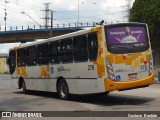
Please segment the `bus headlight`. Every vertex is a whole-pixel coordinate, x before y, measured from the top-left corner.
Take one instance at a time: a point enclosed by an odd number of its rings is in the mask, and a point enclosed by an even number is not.
[[[108,74],[108,78],[112,80],[114,80],[114,76],[110,74],[109,76]]]
[[[111,80],[115,80],[115,78],[114,75],[115,77],[113,67],[109,60],[107,58],[105,61],[106,65],[106,69],[108,78]]]
[[[150,59],[149,62],[148,66],[149,70],[149,75],[151,75],[153,71],[153,66],[152,59]]]

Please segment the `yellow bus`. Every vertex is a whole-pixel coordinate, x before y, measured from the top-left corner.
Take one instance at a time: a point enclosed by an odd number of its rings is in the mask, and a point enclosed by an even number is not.
[[[148,29],[146,24],[142,23],[120,23],[118,24],[106,25],[98,26],[91,28],[47,39],[48,40],[39,41],[27,44],[23,44],[16,48],[10,49],[8,62],[13,83],[19,89],[23,88],[23,92],[25,93],[29,90],[47,91],[52,92],[57,92],[61,99],[68,99],[71,94],[81,94],[104,93],[109,93],[110,91],[119,90],[119,91],[149,86],[149,85],[154,83],[153,62],[152,54],[149,35]]]

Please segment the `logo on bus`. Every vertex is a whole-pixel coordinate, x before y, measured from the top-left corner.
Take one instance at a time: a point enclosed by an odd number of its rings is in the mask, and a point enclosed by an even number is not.
[[[132,71],[133,73],[135,69],[132,65],[130,68],[131,73]]]
[[[50,70],[51,74],[54,74],[54,69],[55,68],[51,67],[51,72]]]
[[[117,70],[115,70],[115,73],[120,73],[125,72],[129,72],[129,70],[127,69],[122,69],[124,68]]]
[[[120,81],[121,80],[121,76],[120,75],[116,75],[116,81]]]
[[[66,68],[63,66],[61,66],[57,68],[58,73],[59,72],[66,71],[71,71],[71,69],[70,68]]]

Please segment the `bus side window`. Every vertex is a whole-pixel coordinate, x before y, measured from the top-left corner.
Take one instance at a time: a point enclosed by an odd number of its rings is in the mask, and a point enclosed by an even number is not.
[[[54,64],[58,64],[60,61],[59,57],[60,59],[60,45],[59,41],[54,41],[56,42],[51,42],[50,45],[50,54],[49,52],[50,58],[50,63]]]
[[[8,60],[9,69],[10,73],[13,74],[15,70],[16,66],[16,54],[15,50],[11,50],[9,53],[9,59],[8,57],[9,61]]]
[[[21,48],[17,50],[17,64],[19,67],[26,66],[26,49],[25,48]]]
[[[82,35],[82,36],[75,37],[74,40],[74,49],[75,57],[75,61],[79,62],[86,61],[88,60],[88,56],[87,45],[87,39],[86,35]]]
[[[29,66],[33,66],[37,65],[37,51],[36,53],[37,49],[36,46],[33,46],[29,47],[25,50],[27,50],[27,65]]]
[[[49,63],[49,54],[48,56],[49,51],[48,46],[49,48],[48,43],[45,44],[43,44],[37,45],[37,60],[38,64],[43,65],[45,65]]]
[[[72,43],[72,39],[71,38],[69,39],[61,40],[61,61],[64,63],[69,62],[73,62],[73,50]]]
[[[97,57],[98,49],[98,40],[97,33],[91,33],[89,34],[88,35],[88,43],[89,57],[90,62],[91,61],[95,61]]]

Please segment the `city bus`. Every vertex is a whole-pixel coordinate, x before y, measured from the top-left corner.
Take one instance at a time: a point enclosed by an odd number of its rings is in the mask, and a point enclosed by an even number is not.
[[[10,49],[8,62],[12,79],[13,86],[17,88],[22,89],[25,94],[28,90],[32,90],[54,92],[58,93],[59,97],[62,99],[69,99],[70,95],[75,94],[81,95],[86,94],[102,93],[106,94],[112,91],[118,90],[119,91],[126,90],[143,87],[146,87],[154,83],[153,62],[151,47],[148,29],[146,24],[142,23],[117,23],[119,24],[103,25],[99,25],[95,27],[86,29],[63,35],[36,42],[23,44],[17,47]]]

